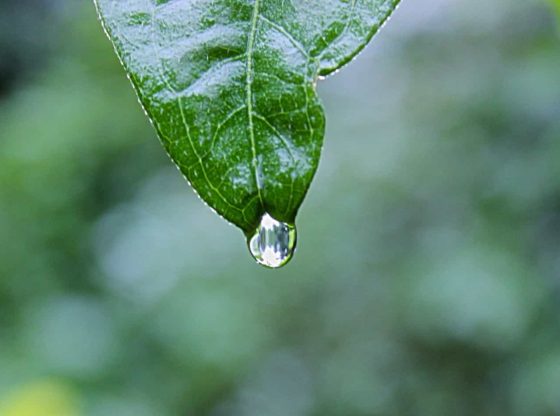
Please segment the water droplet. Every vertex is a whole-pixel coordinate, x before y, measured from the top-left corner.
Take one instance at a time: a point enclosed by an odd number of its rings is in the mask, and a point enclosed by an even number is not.
[[[288,263],[292,258],[296,244],[297,235],[295,226],[278,221],[268,214],[264,214],[261,221],[253,236],[250,237],[248,241],[249,249],[252,255],[258,263],[270,268],[278,268]]]

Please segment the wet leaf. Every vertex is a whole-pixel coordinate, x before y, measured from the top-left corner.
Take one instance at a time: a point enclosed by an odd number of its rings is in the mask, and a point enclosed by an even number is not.
[[[265,213],[282,222],[292,223],[309,187],[319,162],[325,126],[324,114],[316,93],[315,84],[319,77],[330,74],[352,59],[369,41],[396,6],[396,0],[96,0],[98,11],[105,28],[167,152],[203,200],[226,219],[239,227],[248,235],[252,234]]]

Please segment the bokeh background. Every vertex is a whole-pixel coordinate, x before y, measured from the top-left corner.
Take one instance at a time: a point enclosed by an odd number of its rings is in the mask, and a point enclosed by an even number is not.
[[[550,2],[531,0],[406,0],[364,54],[341,72],[319,84],[329,121],[322,163],[299,217],[299,248],[293,263],[279,271],[264,270],[251,260],[240,232],[213,214],[192,192],[163,152],[99,26],[91,2],[83,0],[1,0],[0,5],[0,416],[173,416],[560,415],[560,35]]]

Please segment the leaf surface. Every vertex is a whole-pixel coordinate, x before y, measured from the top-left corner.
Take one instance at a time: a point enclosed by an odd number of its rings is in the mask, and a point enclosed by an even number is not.
[[[325,118],[315,90],[316,79],[333,72],[352,59],[369,41],[397,5],[397,0],[95,0],[100,18],[167,152],[203,200],[226,219],[239,227],[247,234],[252,233],[266,211],[279,221],[293,223],[319,163],[325,127]]]

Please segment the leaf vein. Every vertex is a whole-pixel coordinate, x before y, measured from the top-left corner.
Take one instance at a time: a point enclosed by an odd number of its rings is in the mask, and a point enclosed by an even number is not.
[[[259,17],[260,19],[285,36],[303,55],[309,59],[312,59],[309,53],[298,40],[296,40],[292,34],[282,26],[276,23],[269,19],[265,16],[261,14]]]
[[[261,191],[262,186],[260,182],[260,177],[259,173],[257,155],[255,135],[253,119],[253,94],[252,89],[253,75],[253,57],[259,12],[260,0],[254,0],[253,14],[252,14],[250,31],[248,37],[247,47],[246,80],[246,97],[248,117],[248,128],[252,151],[252,161],[257,191],[261,206],[264,210],[264,202]]]

